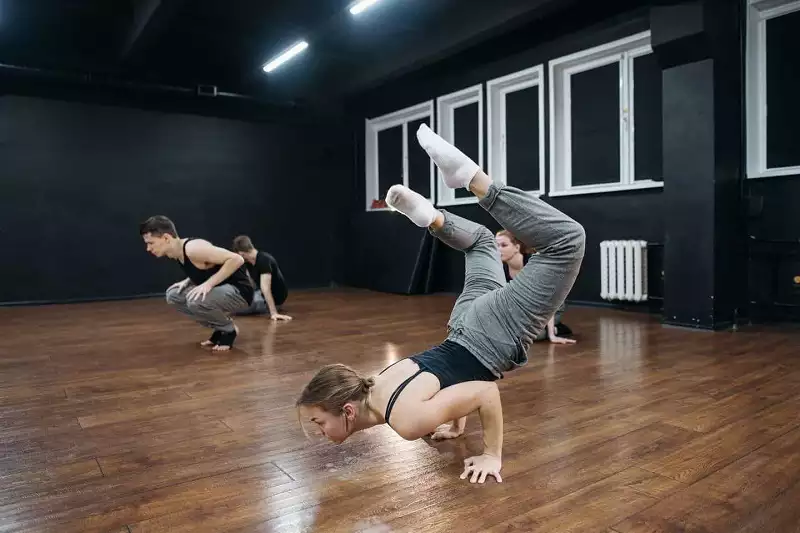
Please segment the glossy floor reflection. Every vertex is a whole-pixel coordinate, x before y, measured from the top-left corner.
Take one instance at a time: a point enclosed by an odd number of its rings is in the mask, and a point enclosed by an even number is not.
[[[243,332],[233,353],[217,355],[196,346],[207,334],[157,300],[0,310],[0,443],[0,532],[400,532],[600,532],[797,532],[800,512],[800,333],[780,329],[711,333],[662,327],[655,316],[596,309],[569,308],[565,321],[579,334],[576,346],[534,345],[528,365],[501,382],[505,416],[504,484],[471,485],[458,479],[463,458],[482,450],[476,415],[469,418],[467,437],[444,443],[404,441],[387,428],[373,428],[338,447],[304,435],[292,405],[296,394],[317,366],[337,360],[371,373],[442,340],[452,296],[406,297],[351,291],[294,294],[287,309],[297,320],[278,324],[254,316],[238,321]]]

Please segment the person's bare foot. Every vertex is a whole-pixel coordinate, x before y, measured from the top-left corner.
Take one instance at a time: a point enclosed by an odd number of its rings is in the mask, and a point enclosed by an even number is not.
[[[200,346],[204,347],[215,346],[219,340],[220,336],[223,332],[215,330],[209,339],[201,342]]]
[[[462,435],[465,430],[465,421],[456,420],[449,424],[440,425],[435,432],[431,436],[431,440],[443,440],[456,438]]]
[[[234,332],[232,333],[223,332],[219,341],[212,349],[214,351],[227,351],[231,350],[234,340],[238,336],[239,332],[239,328],[234,323]]]

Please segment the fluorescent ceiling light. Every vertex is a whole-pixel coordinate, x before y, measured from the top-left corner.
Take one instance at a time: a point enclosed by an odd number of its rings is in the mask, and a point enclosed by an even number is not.
[[[281,65],[294,57],[303,51],[308,47],[308,43],[305,41],[300,41],[263,66],[264,72],[268,73],[274,70]]]
[[[378,0],[361,0],[353,5],[350,9],[350,14],[356,15],[364,11],[370,7],[378,2]]]

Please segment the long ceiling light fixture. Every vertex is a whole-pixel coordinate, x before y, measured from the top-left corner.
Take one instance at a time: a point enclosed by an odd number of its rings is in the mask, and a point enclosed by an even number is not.
[[[361,0],[351,6],[349,10],[352,15],[357,15],[376,4],[380,0]]]
[[[263,66],[263,69],[265,73],[271,72],[303,51],[308,48],[308,43],[305,41],[300,41]]]

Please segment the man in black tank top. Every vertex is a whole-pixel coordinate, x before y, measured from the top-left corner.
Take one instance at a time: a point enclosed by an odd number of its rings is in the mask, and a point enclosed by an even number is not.
[[[169,287],[166,293],[167,302],[175,306],[178,311],[213,330],[211,338],[201,343],[202,346],[213,346],[213,350],[229,350],[239,332],[230,316],[247,309],[253,301],[254,288],[245,269],[243,258],[228,250],[217,247],[205,240],[192,238],[180,238],[172,221],[164,216],[153,216],[140,225],[140,233],[147,247],[147,251],[157,257],[167,257],[178,261],[187,277]]]

